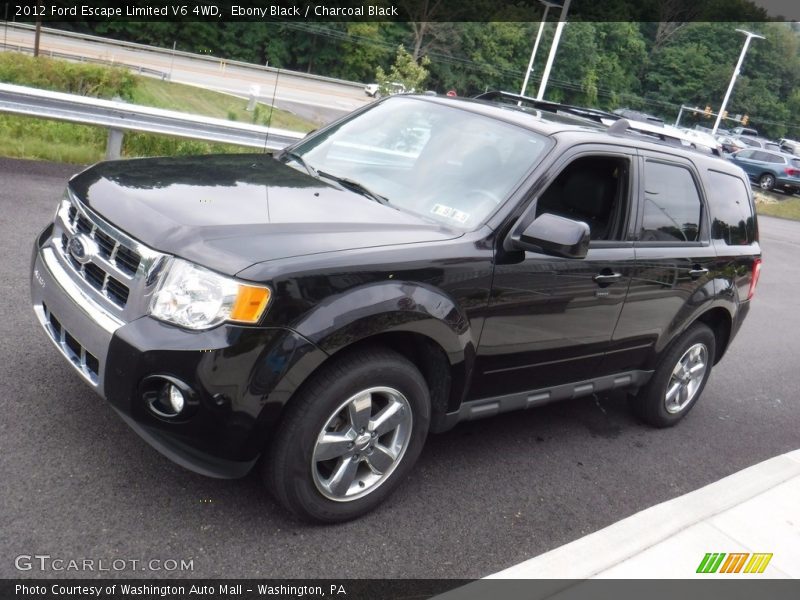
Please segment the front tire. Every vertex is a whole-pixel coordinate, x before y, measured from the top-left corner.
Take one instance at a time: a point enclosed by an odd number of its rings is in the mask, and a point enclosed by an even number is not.
[[[702,323],[695,323],[677,339],[663,357],[651,379],[631,401],[633,410],[642,421],[655,427],[667,427],[672,426],[685,417],[696,403],[701,395],[711,372],[715,354],[715,336],[709,327]]]
[[[390,350],[375,348],[352,353],[322,367],[292,403],[275,437],[269,457],[265,462],[265,480],[280,504],[303,519],[327,523],[346,521],[366,514],[385,500],[410,471],[422,450],[430,422],[430,399],[426,383],[418,369],[404,357]]]

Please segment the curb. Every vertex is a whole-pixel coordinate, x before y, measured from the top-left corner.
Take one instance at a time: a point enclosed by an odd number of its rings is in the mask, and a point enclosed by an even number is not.
[[[593,577],[692,527],[784,483],[800,475],[800,450],[796,450],[750,467],[697,490],[642,511],[585,537],[486,577],[488,579],[522,579],[533,578],[556,579],[585,579]]]

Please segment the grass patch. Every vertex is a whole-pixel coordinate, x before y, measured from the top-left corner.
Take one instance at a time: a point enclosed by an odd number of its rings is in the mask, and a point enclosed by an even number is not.
[[[800,221],[800,198],[774,195],[770,194],[775,200],[771,202],[757,202],[756,206],[758,215],[765,215]]]
[[[132,102],[138,104],[247,123],[266,125],[269,121],[270,106],[257,105],[256,110],[248,112],[246,108],[248,100],[187,85],[140,77],[132,95]],[[317,127],[313,124],[286,111],[275,109],[273,112],[271,126],[305,133]]]
[[[88,65],[43,57],[36,59],[20,54],[7,52],[0,54],[0,81],[52,90],[104,98],[118,97],[132,103],[241,122],[266,125],[272,112],[271,126],[301,132],[313,130],[315,125],[288,112],[261,105],[251,112],[246,111],[247,100],[208,90],[134,75],[122,69]],[[20,117],[0,113],[0,155],[81,164],[92,163],[104,159],[107,133],[105,128],[27,117]],[[258,149],[129,131],[125,136],[121,154],[130,157],[252,152]]]

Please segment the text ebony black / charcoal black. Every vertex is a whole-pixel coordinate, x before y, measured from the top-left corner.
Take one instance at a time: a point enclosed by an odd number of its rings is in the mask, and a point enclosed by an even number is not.
[[[239,477],[258,467],[279,503],[303,517],[324,522],[347,520],[374,508],[410,473],[429,432],[442,432],[463,421],[616,389],[629,391],[632,409],[646,422],[663,428],[681,420],[699,399],[714,364],[722,358],[748,312],[761,264],[755,213],[747,175],[729,162],[680,145],[652,127],[638,130],[617,115],[610,126],[600,112],[496,94],[478,100],[402,95],[374,102],[275,155],[234,155],[116,161],[98,164],[71,178],[54,220],[36,239],[31,268],[32,305],[48,337],[77,371],[139,435],[176,463],[211,477]]]

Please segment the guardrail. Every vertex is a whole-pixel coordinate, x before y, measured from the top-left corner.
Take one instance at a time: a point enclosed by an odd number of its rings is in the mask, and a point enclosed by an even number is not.
[[[100,64],[108,66],[124,68],[139,74],[145,74],[165,80],[169,77],[167,72],[128,63],[107,59],[78,55],[50,50],[42,50],[39,55],[84,63]],[[33,54],[33,48],[16,44],[0,43],[0,48],[6,51],[13,51],[21,53],[28,53]]]
[[[365,84],[314,74],[277,68],[235,60],[208,55],[197,54],[183,51],[118,40],[86,34],[71,32],[42,26],[42,32],[49,35],[75,39],[153,53],[170,57],[175,56],[216,63],[222,65],[239,67],[269,73],[279,73],[282,77],[288,75],[316,81],[338,84],[344,86],[356,88],[363,88]],[[35,26],[21,23],[5,22],[0,20],[4,27],[11,29],[30,31],[35,30]],[[73,59],[80,55],[69,55]]]
[[[246,124],[208,117],[82,96],[49,91],[7,84],[0,84],[0,111],[20,115],[67,121],[75,123],[105,127],[109,129],[106,158],[119,158],[124,131],[137,131],[275,150],[280,149],[302,138],[304,134],[286,130]]]

